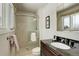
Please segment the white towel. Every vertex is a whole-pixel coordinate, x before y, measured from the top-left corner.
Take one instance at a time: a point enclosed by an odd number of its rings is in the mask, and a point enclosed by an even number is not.
[[[36,33],[34,32],[32,33],[31,34],[31,41],[36,41]]]
[[[18,42],[16,36],[17,35],[11,35],[13,36],[16,47],[17,51],[19,51],[19,47]]]

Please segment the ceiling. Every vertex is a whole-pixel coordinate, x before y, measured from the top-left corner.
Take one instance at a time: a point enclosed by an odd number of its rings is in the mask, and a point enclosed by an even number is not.
[[[15,3],[14,5],[18,11],[23,11],[34,12],[34,13],[40,8],[48,4],[46,3]]]

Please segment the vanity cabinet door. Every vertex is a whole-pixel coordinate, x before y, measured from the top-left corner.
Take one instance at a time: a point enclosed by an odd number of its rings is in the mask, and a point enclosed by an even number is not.
[[[56,54],[51,51],[47,45],[45,45],[42,41],[41,44],[41,55],[44,56],[56,56]]]
[[[63,56],[63,54],[58,51],[54,50],[54,49],[49,47],[49,46],[45,44],[41,41],[41,56]]]

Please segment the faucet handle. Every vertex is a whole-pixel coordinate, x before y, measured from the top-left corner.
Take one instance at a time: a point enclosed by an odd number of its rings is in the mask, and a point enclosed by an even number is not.
[[[71,47],[74,47],[74,41],[71,41]]]
[[[64,39],[61,39],[61,42],[64,42]]]
[[[56,35],[55,34],[53,38],[56,39]]]
[[[70,47],[74,47],[74,41],[70,40],[69,45]]]

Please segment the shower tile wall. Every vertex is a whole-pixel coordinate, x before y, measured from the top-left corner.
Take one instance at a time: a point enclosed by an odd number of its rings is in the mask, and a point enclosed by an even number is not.
[[[30,36],[32,32],[36,32],[37,34],[37,21],[34,21],[33,19],[34,17],[22,15],[17,15],[16,18],[16,35],[21,49],[22,48],[31,49],[39,45],[39,40],[37,38],[37,41],[33,42],[31,41]]]

